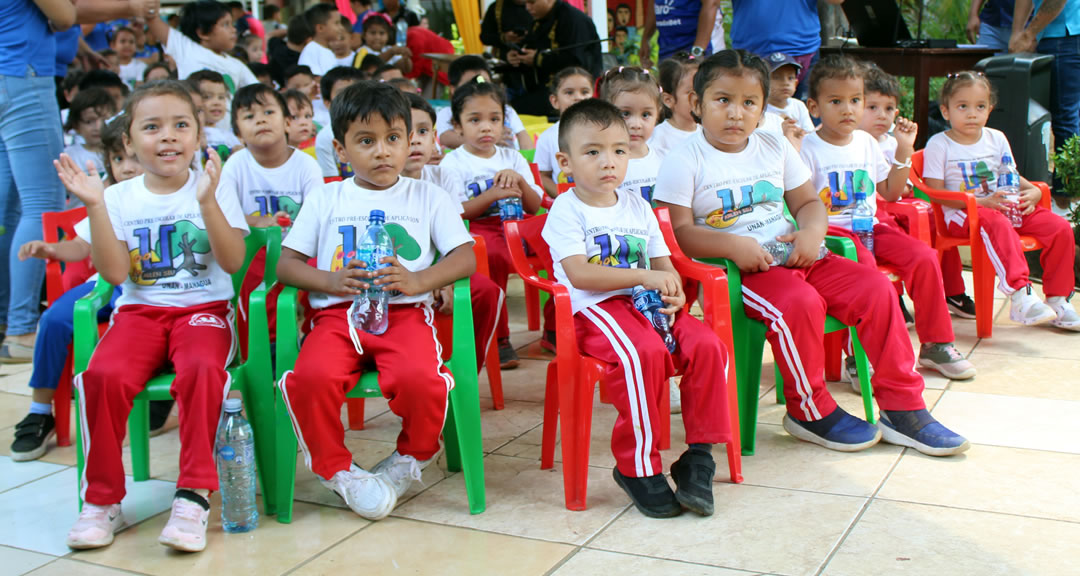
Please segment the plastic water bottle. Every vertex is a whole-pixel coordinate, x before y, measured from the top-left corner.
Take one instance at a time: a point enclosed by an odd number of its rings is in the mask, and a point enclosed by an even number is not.
[[[502,221],[513,221],[522,220],[524,216],[522,203],[520,197],[514,196],[500,199],[497,203],[500,215]]]
[[[856,204],[853,210],[852,215],[851,230],[871,254],[874,252],[874,209],[867,200],[865,192],[858,191],[854,195]]]
[[[996,190],[1005,196],[1005,208],[1004,212],[1014,227],[1020,227],[1023,223],[1023,216],[1019,207],[1020,176],[1011,156],[1007,154],[1002,156],[1001,162],[997,170],[998,175]]]
[[[399,46],[406,46],[407,42],[407,34],[408,24],[405,18],[401,18],[396,24],[396,44]]]
[[[665,305],[658,290],[646,290],[641,285],[634,287],[632,299],[637,310],[649,321],[660,336],[669,352],[674,353],[676,346],[676,341],[670,329],[670,321],[668,315],[660,311]]]
[[[793,244],[789,242],[782,242],[777,240],[773,240],[761,244],[762,248],[772,256],[773,260],[771,266],[786,266],[788,259],[794,248]],[[820,260],[829,254],[829,250],[823,245],[820,245],[817,260]]]
[[[224,406],[225,413],[218,430],[216,444],[216,461],[222,500],[222,524],[225,531],[231,533],[240,533],[254,530],[258,525],[259,516],[256,503],[255,450],[252,430],[249,424],[241,415],[242,401],[236,398],[225,399]]]
[[[352,326],[376,335],[384,333],[388,326],[388,315],[390,294],[372,283],[369,288],[356,296],[349,311]],[[368,271],[378,270],[389,266],[381,260],[394,255],[393,241],[384,227],[385,215],[382,210],[372,210],[369,217],[369,225],[360,241],[355,258],[364,262]]]

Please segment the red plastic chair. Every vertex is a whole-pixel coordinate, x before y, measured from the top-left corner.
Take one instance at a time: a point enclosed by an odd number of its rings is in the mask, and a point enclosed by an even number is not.
[[[566,287],[553,281],[552,264],[549,249],[541,236],[546,214],[529,219],[505,224],[512,261],[517,272],[527,284],[550,293],[554,297],[558,346],[555,360],[549,364],[546,383],[541,469],[548,469],[554,466],[555,425],[558,420],[562,439],[563,470],[566,507],[571,510],[585,510],[586,501],[593,393],[593,387],[606,371],[606,364],[582,354],[578,350],[569,296]],[[728,350],[727,393],[730,411],[727,447],[730,476],[735,483],[742,482],[734,358],[725,273],[721,270],[693,262],[684,256],[673,241],[668,241],[673,263],[684,278],[703,283],[706,295],[704,305],[706,320],[721,338]],[[670,411],[668,391],[664,389],[660,396],[661,433],[660,444],[662,449],[670,446]],[[534,264],[524,255],[523,240],[537,253],[540,266]],[[662,227],[671,228],[664,209],[659,215]],[[547,272],[548,278],[541,277],[539,272]]]
[[[502,410],[504,406],[504,399],[501,376],[501,372],[497,346],[493,338],[487,349],[485,360],[485,367],[487,372],[493,403],[495,410]],[[346,398],[348,425],[349,430],[363,430],[365,417],[365,398]],[[471,235],[475,242],[473,248],[477,264],[476,272],[490,278],[486,246],[484,239],[477,235]],[[450,323],[444,322],[448,317],[442,314],[436,314],[436,319],[444,329],[436,331],[440,336],[440,342],[443,347],[444,358],[449,358],[452,354],[452,339],[448,337],[452,332]],[[444,333],[448,338],[443,338]]]
[[[924,194],[932,201],[936,230],[934,245],[940,257],[947,250],[954,247],[966,245],[971,247],[972,263],[972,271],[974,278],[974,299],[976,311],[976,329],[978,338],[990,338],[992,334],[994,285],[995,271],[989,260],[979,228],[979,220],[975,195],[967,192],[940,190],[931,188],[922,180],[923,166],[923,151],[919,150],[912,157],[912,166],[909,177],[915,189]],[[941,200],[959,201],[964,203],[968,222],[969,231],[967,237],[948,236]],[[1032,237],[1021,235],[1019,238],[1024,252],[1042,249],[1042,244]],[[1040,181],[1031,183],[1040,188],[1043,193],[1039,204],[1045,208],[1050,209],[1050,195],[1048,186]]]
[[[53,404],[57,442],[58,446],[67,446],[71,445],[70,434],[71,387],[73,373],[73,356],[69,345],[67,359],[54,393]],[[85,206],[65,211],[42,213],[44,242],[55,243],[60,241],[60,231],[63,231],[64,238],[71,239],[77,236],[74,229],[75,224],[87,216],[87,211]],[[46,264],[46,287],[47,301],[50,306],[71,287],[65,285],[60,260],[47,259]]]

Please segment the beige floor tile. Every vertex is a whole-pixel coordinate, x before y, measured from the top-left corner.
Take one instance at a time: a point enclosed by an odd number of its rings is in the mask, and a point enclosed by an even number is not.
[[[985,352],[980,348],[969,358],[979,371],[978,377],[970,380],[954,382],[950,390],[960,392],[973,392],[1011,396],[1018,396],[1059,400],[1080,401],[1080,374],[1077,369],[1080,364],[1075,360],[1065,360],[1053,358],[1041,358],[1037,360],[1019,360],[1013,356],[993,354]]]
[[[705,519],[688,512],[674,519],[659,520],[646,517],[630,509],[588,545],[592,548],[753,571],[789,574],[814,574],[854,519],[866,499],[741,485],[714,484],[716,514]]]
[[[13,575],[19,575],[24,574],[55,560],[55,556],[48,555],[5,546],[0,546],[0,564],[3,568],[3,573]]]
[[[292,524],[286,525],[262,517],[256,531],[242,534],[226,534],[220,526],[220,497],[216,493],[212,498],[207,548],[200,554],[177,553],[160,545],[157,539],[168,518],[168,513],[160,514],[119,534],[112,545],[103,549],[73,553],[72,558],[90,563],[161,576],[199,574],[281,574],[342,540],[369,523],[347,510],[299,503]]]
[[[753,485],[855,496],[871,496],[900,457],[901,448],[883,443],[861,452],[843,453],[825,449],[819,446],[797,440],[777,425],[759,424],[757,435],[757,446],[756,455],[743,458],[743,472],[746,483]],[[722,456],[717,454],[718,463]]]
[[[130,572],[78,561],[61,558],[27,574],[27,576],[70,576],[74,575],[83,576],[117,576],[130,575]]]
[[[71,431],[72,437],[70,446],[62,447],[57,446],[55,437],[49,440],[47,444],[48,449],[44,456],[36,461],[40,462],[44,462],[66,466],[75,466],[76,462],[74,416],[72,416],[72,426]],[[0,455],[6,456],[10,456],[11,450],[11,445],[14,440],[14,426],[2,429],[0,429]]]
[[[0,428],[4,428],[13,427],[25,417],[28,413],[31,401],[30,397],[16,394],[4,393],[0,393]]]
[[[175,482],[179,474],[180,438],[175,415],[170,417],[172,421],[165,426],[175,426],[163,433],[150,439],[150,475],[154,478],[171,482]],[[132,471],[130,445],[125,445],[122,454],[126,474],[131,475]]]
[[[584,511],[570,511],[565,508],[562,468],[558,464],[553,470],[541,470],[535,461],[492,455],[484,459],[485,469],[487,510],[480,515],[470,515],[465,507],[466,498],[463,475],[455,474],[396,509],[394,516],[551,541],[581,545],[630,504],[625,495],[612,479],[610,470],[590,467],[587,501],[588,509]]]
[[[934,416],[953,430],[965,436],[973,443],[1080,454],[1080,437],[1077,433],[1076,415],[1080,410],[1080,402],[1018,397],[976,393],[947,391],[933,410]]]
[[[997,316],[991,338],[981,340],[974,350],[978,352],[1009,356],[1053,358],[1076,361],[1080,359],[1080,334],[1062,331],[1053,327],[1043,326],[1028,327],[1015,324],[1008,319],[1008,312],[1006,311]]]
[[[908,450],[877,495],[878,498],[1069,521],[1080,522],[1080,455],[979,445],[957,458],[933,458]]]
[[[12,374],[0,376],[0,392],[12,393],[20,395],[29,396],[32,392],[28,385],[32,371],[30,370],[23,370]]]
[[[527,401],[541,404],[544,400],[548,360],[537,360],[527,358],[519,352],[521,360],[518,368],[511,370],[501,371],[504,400]],[[481,372],[479,383],[479,394],[481,401],[481,411],[492,410],[490,387],[486,369]]]
[[[65,469],[64,466],[38,461],[15,462],[9,457],[0,455],[0,493],[15,487],[41,478]]]
[[[1076,543],[1080,541],[1080,524],[894,502],[874,501],[842,544],[824,571],[825,575],[880,575],[940,574],[981,576],[994,575],[1059,575],[1080,573],[1076,560]]]
[[[28,372],[32,370],[32,364],[28,363],[16,364],[0,363],[0,377],[4,377],[25,372]]]
[[[675,561],[595,550],[582,549],[553,572],[553,576],[575,576],[587,574],[591,576],[623,576],[629,574],[647,574],[651,576],[751,576],[747,572]]]
[[[487,574],[542,575],[573,550],[572,546],[389,517],[357,533],[296,571],[296,575],[338,575],[361,569],[368,574],[438,574],[445,576]]]

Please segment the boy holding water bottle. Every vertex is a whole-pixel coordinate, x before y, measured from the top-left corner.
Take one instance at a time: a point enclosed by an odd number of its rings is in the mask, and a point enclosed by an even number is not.
[[[307,198],[286,240],[277,270],[280,282],[309,291],[314,317],[294,368],[278,384],[309,468],[356,513],[371,520],[384,518],[440,450],[440,436],[447,409],[447,395],[455,383],[442,363],[433,323],[432,291],[473,273],[475,266],[471,239],[449,194],[428,183],[401,176],[410,151],[411,108],[403,93],[386,83],[362,82],[347,88],[330,106],[335,150],[341,161],[350,163],[356,176],[326,185],[320,193]],[[378,369],[381,389],[392,411],[404,420],[396,451],[367,472],[355,464],[345,444],[340,411],[346,392],[354,386],[363,370]],[[353,300],[372,287],[391,292],[388,327],[378,336],[353,326],[348,313]],[[381,212],[397,253],[376,263],[365,263],[355,258],[372,213]],[[307,266],[308,258],[317,258],[317,267]]]
[[[575,188],[555,199],[541,235],[550,247],[556,280],[569,288],[580,351],[609,364],[602,383],[619,414],[612,435],[612,450],[617,463],[612,475],[641,513],[653,517],[670,517],[680,514],[684,507],[706,516],[713,513],[712,479],[716,468],[711,453],[712,445],[721,441],[727,409],[724,387],[728,356],[718,337],[701,322],[681,310],[685,302],[681,280],[674,268],[651,206],[637,194],[620,191],[629,160],[630,136],[618,109],[603,100],[585,99],[563,112],[559,130],[559,169],[574,180]],[[681,368],[682,411],[689,448],[670,468],[677,491],[673,491],[664,476],[659,449],[659,399],[665,382],[677,372]],[[631,299],[636,287],[658,292],[662,305],[651,306],[669,317],[670,334],[662,337]],[[674,336],[674,352],[664,344]]]

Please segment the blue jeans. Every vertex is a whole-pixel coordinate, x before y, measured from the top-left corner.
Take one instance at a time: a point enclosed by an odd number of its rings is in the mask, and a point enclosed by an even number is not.
[[[36,336],[33,358],[33,367],[29,384],[30,388],[41,388],[56,389],[68,355],[68,347],[73,339],[73,312],[76,301],[92,291],[96,282],[89,281],[69,290],[50,305],[41,316],[40,326]],[[114,289],[111,302],[100,311],[98,317],[99,322],[107,321],[122,290],[118,287]]]
[[[981,45],[994,50],[999,53],[1008,53],[1008,45],[1011,34],[1011,28],[992,26],[982,22],[980,24],[979,33],[977,39],[977,44]]]
[[[42,212],[62,210],[64,190],[51,163],[64,150],[54,80],[51,76],[35,76],[31,69],[26,77],[0,76],[0,223],[5,228],[0,234],[0,321],[6,320],[6,334],[10,336],[34,333],[38,320],[41,291],[45,270],[45,261],[35,258],[19,261],[17,251],[25,242],[43,239]]]
[[[1050,111],[1055,142],[1055,147],[1058,151],[1070,137],[1080,132],[1080,35],[1054,38],[1044,38],[1038,43],[1037,52],[1054,56],[1051,69]],[[1061,190],[1061,185],[1055,174],[1053,190]]]

